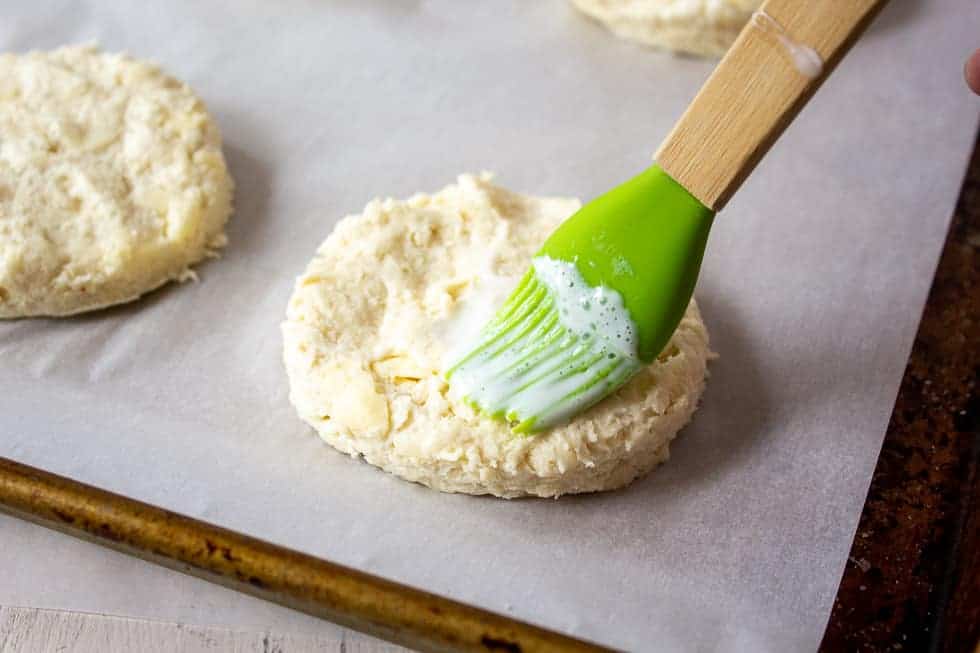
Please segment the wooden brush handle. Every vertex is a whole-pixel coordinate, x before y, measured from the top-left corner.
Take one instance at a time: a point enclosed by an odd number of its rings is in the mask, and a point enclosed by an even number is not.
[[[664,170],[709,208],[720,210],[870,22],[888,0],[768,0],[747,25],[656,153],[655,159]],[[789,43],[812,48],[823,61],[822,71],[816,76],[806,76],[794,61]]]

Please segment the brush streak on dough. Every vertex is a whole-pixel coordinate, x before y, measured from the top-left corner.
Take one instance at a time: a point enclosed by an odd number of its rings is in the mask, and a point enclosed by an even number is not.
[[[514,497],[525,495],[551,496],[621,487],[667,458],[669,442],[692,415],[704,386],[709,349],[706,331],[693,302],[660,359],[644,368],[624,387],[568,423],[530,437],[514,436],[505,423],[485,418],[449,395],[443,369],[456,321],[476,303],[505,278],[516,283],[551,230],[580,207],[578,200],[520,196],[490,183],[489,176],[462,175],[457,183],[433,195],[417,195],[407,200],[375,200],[360,214],[341,220],[296,283],[283,325],[285,362],[290,384],[290,398],[302,418],[334,447],[406,479],[446,491]]]

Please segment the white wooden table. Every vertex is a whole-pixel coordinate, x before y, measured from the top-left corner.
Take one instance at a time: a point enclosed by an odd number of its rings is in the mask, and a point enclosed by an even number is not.
[[[224,653],[287,653],[313,651],[328,653],[400,653],[408,650],[349,630],[344,630],[340,638],[195,626],[76,612],[5,606],[0,606],[0,653],[104,653],[117,651],[151,653]]]

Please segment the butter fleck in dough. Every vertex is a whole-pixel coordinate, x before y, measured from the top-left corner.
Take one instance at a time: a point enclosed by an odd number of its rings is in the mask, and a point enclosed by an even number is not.
[[[720,57],[726,52],[756,9],[762,4],[762,0],[571,0],[572,4],[584,13],[604,24],[619,37],[661,49],[707,57]]]
[[[488,305],[503,298],[500,288],[515,285],[545,238],[581,205],[576,199],[524,197],[492,184],[489,176],[462,175],[456,183],[433,195],[418,194],[406,200],[373,200],[361,214],[342,219],[295,284],[282,328],[291,400],[301,416],[330,445],[403,478],[445,491],[513,497],[528,495],[548,497],[622,487],[667,459],[669,443],[694,412],[704,387],[709,349],[707,334],[694,301],[659,360],[644,368],[623,388],[568,423],[532,436],[514,436],[504,423],[476,414],[470,407],[452,397],[442,372],[449,351],[460,339],[473,310],[488,315]]]
[[[223,229],[231,210],[232,181],[227,171],[217,127],[201,101],[189,88],[153,66],[120,54],[104,54],[92,45],[39,52],[0,55],[0,318],[67,315],[128,301],[171,280],[194,278],[189,266],[216,252],[226,241]]]

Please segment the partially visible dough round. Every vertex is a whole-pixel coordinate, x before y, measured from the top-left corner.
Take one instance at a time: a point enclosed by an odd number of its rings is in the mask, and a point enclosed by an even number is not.
[[[0,317],[69,315],[131,300],[171,280],[193,277],[189,266],[216,252],[226,241],[223,229],[231,210],[232,183],[222,154],[220,132],[202,102],[188,87],[151,65],[120,54],[104,54],[92,45],[51,51],[0,55]]]
[[[570,0],[578,9],[604,24],[619,37],[661,49],[702,56],[721,57],[731,45],[754,11],[762,5],[762,0]]]
[[[690,419],[704,387],[709,349],[707,333],[693,301],[662,356],[616,393],[564,425],[530,436],[515,436],[504,423],[478,415],[469,406],[450,397],[442,372],[452,333],[471,308],[488,309],[488,284],[509,289],[529,266],[531,257],[551,231],[581,205],[574,199],[524,197],[491,184],[489,176],[462,175],[455,184],[434,195],[419,194],[407,200],[374,200],[360,214],[341,220],[295,285],[283,326],[285,363],[290,383],[290,398],[301,416],[332,446],[403,478],[445,491],[516,497],[524,495],[549,496],[620,488],[668,458],[668,443]]]

